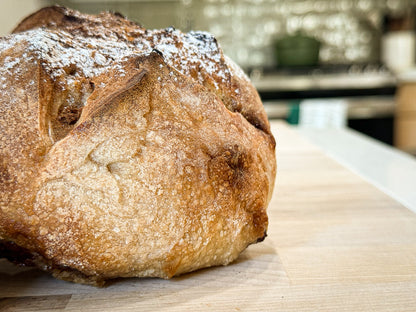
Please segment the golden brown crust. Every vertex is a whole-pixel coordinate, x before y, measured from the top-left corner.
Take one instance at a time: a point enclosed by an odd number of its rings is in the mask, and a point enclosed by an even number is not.
[[[63,279],[99,284],[106,279],[131,276],[167,278],[208,266],[229,264],[250,244],[264,239],[267,228],[266,209],[273,189],[275,170],[274,140],[257,92],[239,68],[224,56],[214,38],[206,33],[185,34],[173,29],[149,31],[116,15],[106,13],[94,17],[59,7],[45,8],[26,19],[17,27],[15,35],[2,39],[0,45],[3,76],[8,79],[0,86],[4,97],[0,106],[1,150],[0,177],[0,239],[36,256],[34,264]],[[50,20],[45,13],[54,11]]]

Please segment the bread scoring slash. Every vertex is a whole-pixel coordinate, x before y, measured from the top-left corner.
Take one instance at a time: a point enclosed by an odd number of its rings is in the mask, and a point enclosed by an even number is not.
[[[62,7],[55,6],[42,9],[23,20],[10,36],[0,38],[0,196],[0,256],[20,264],[33,265],[52,273],[55,277],[75,282],[102,285],[106,280],[119,277],[155,277],[168,278],[205,267],[230,264],[249,245],[265,239],[268,223],[266,210],[273,190],[276,167],[274,139],[258,93],[240,68],[225,56],[214,37],[204,32],[183,33],[176,29],[148,30],[116,14],[108,13],[89,15]]]

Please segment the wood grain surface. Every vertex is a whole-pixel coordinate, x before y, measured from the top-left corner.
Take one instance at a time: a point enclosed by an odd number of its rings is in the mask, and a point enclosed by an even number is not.
[[[294,130],[282,123],[274,123],[273,128],[277,141],[278,172],[275,191],[268,212],[270,217],[268,236],[264,242],[249,247],[233,265],[202,270],[169,280],[151,279],[122,279],[113,281],[106,288],[97,288],[56,280],[38,270],[17,268],[4,260],[0,260],[0,311],[238,311],[416,311],[416,215],[356,175],[326,156],[322,151],[299,136]]]

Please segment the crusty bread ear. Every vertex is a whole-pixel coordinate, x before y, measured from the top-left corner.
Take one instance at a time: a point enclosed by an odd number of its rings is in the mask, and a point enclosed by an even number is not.
[[[64,13],[82,19],[81,23],[71,21],[57,26],[46,21],[47,29],[35,29],[3,38],[0,47],[0,72],[7,78],[1,86],[0,117],[0,249],[9,260],[37,266],[63,279],[98,285],[111,278],[135,276],[167,278],[206,267],[231,263],[248,245],[265,239],[268,223],[266,209],[272,193],[276,168],[274,151],[275,143],[259,97],[254,88],[238,67],[224,57],[216,42],[209,35],[185,34],[173,30],[149,31],[113,15],[90,16],[65,9]],[[42,12],[31,19],[41,19]]]
[[[271,140],[273,140],[266,114],[256,90],[244,73],[232,60],[223,55],[216,40],[212,35],[205,33],[195,33],[186,36],[202,50],[181,51],[182,46],[179,42],[185,38],[173,33],[174,28],[168,28],[157,33],[153,34],[137,24],[124,18],[120,14],[107,12],[101,14],[97,17],[83,14],[60,6],[50,6],[42,9],[23,20],[12,32],[16,33],[40,27],[63,30],[73,34],[89,37],[89,36],[106,38],[115,36],[118,40],[135,44],[137,40],[136,36],[141,36],[145,46],[157,47],[157,40],[165,47],[171,44],[173,48],[167,48],[169,63],[202,84],[220,97],[229,110],[240,113],[254,126],[269,134]],[[168,37],[178,41],[173,46],[171,40],[167,45],[164,41]],[[200,52],[207,53],[203,56]],[[105,27],[101,24],[105,21]],[[155,35],[156,39],[151,36]]]
[[[76,16],[65,15],[65,8],[60,6],[52,6],[41,9],[30,15],[21,21],[11,33],[17,33],[29,30],[30,29],[53,26],[56,27],[60,27],[66,22],[71,22],[76,20]]]
[[[75,26],[75,25],[81,28],[100,24],[82,14],[76,14],[76,11],[70,10],[64,7],[57,5],[45,7],[23,19],[13,30],[12,33],[17,33],[37,28],[54,28],[65,29],[66,27]],[[104,14],[112,15],[112,20],[109,20],[107,27],[114,27],[121,24],[127,24],[139,26],[135,23],[126,19],[121,14],[108,12]]]

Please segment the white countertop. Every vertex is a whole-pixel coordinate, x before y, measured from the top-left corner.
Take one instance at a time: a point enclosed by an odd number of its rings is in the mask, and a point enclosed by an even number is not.
[[[414,212],[416,212],[416,158],[362,134],[350,129],[319,129],[299,127],[293,127],[300,135],[320,148],[330,157],[356,173],[381,190]],[[272,120],[271,125],[273,132],[279,141],[278,127],[279,122]]]

